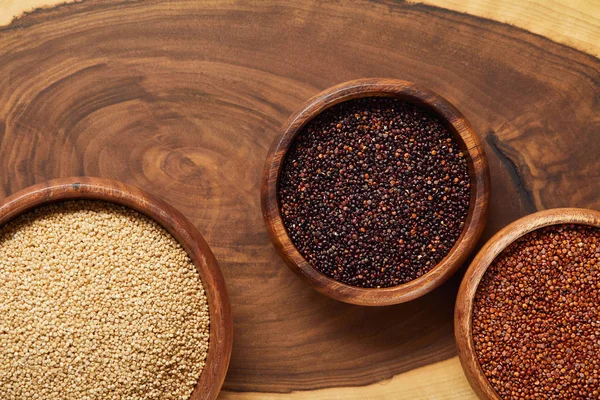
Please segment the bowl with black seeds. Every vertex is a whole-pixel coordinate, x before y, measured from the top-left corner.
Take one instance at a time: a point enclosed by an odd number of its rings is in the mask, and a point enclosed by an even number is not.
[[[462,114],[445,99],[410,82],[390,79],[361,79],[335,86],[312,98],[283,125],[282,132],[275,140],[266,159],[261,190],[263,214],[271,240],[289,267],[320,292],[334,299],[358,305],[381,306],[406,302],[428,293],[443,283],[461,266],[475,246],[483,230],[487,216],[490,183],[487,161],[479,138]]]
[[[565,208],[542,211],[517,220],[500,231],[486,243],[469,266],[459,290],[455,311],[455,334],[459,357],[466,376],[472,387],[481,399],[499,400],[528,399],[599,399],[600,393],[600,212],[586,209]]]

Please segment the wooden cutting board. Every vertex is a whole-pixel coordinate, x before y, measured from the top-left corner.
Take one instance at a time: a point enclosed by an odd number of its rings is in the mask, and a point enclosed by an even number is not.
[[[474,398],[457,361],[452,329],[454,300],[462,272],[431,294],[407,304],[381,308],[356,307],[330,300],[310,289],[287,268],[271,246],[262,221],[259,196],[260,176],[267,150],[283,121],[309,97],[336,83],[361,77],[388,77],[410,80],[436,91],[456,105],[483,137],[492,175],[492,198],[490,216],[483,241],[514,219],[540,209],[565,206],[600,209],[600,61],[597,57],[599,4],[595,0],[575,13],[582,27],[573,43],[588,53],[565,45],[571,41],[551,26],[544,31],[544,17],[530,16],[535,33],[545,32],[560,43],[512,26],[427,5],[390,1],[325,2],[315,1],[106,1],[87,0],[32,13],[0,29],[0,197],[46,179],[76,175],[108,177],[136,185],[158,195],[184,213],[200,229],[219,261],[229,289],[235,326],[233,355],[222,399],[337,398],[467,399]],[[522,27],[529,18],[518,14],[513,21]]]

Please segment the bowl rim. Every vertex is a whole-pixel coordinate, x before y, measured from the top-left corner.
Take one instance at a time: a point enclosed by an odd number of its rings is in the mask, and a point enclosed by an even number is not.
[[[569,224],[586,225],[600,228],[600,211],[580,208],[556,208],[537,212],[518,219],[499,231],[482,247],[469,266],[462,280],[458,293],[455,307],[454,324],[455,338],[459,360],[469,383],[480,399],[502,400],[485,377],[476,355],[472,335],[472,318],[474,297],[480,282],[488,268],[497,256],[511,244],[528,233],[547,226]]]
[[[233,325],[230,305],[224,279],[218,264],[209,246],[194,225],[171,205],[141,189],[115,180],[93,177],[71,177],[55,179],[28,187],[5,198],[0,204],[0,226],[42,205],[69,200],[100,200],[117,204],[130,208],[152,219],[169,232],[182,246],[192,260],[201,278],[208,302],[210,322],[209,345],[204,368],[190,396],[190,400],[209,399],[216,399],[225,378],[231,355],[233,336]]]
[[[271,241],[290,269],[300,276],[315,289],[328,297],[348,303],[367,306],[383,306],[403,303],[427,294],[445,282],[466,260],[475,247],[484,229],[489,207],[490,183],[489,167],[480,138],[466,119],[450,102],[434,92],[407,81],[383,78],[368,78],[345,82],[327,89],[308,100],[304,105],[285,122],[272,144],[266,159],[263,172],[261,188],[261,200],[263,216]],[[311,266],[295,247],[287,233],[280,213],[277,196],[279,174],[287,152],[295,137],[308,122],[325,110],[342,102],[363,97],[394,97],[420,105],[435,113],[448,127],[467,156],[471,189],[470,206],[463,231],[450,251],[437,265],[424,275],[404,284],[388,288],[362,288],[345,284],[328,277]]]

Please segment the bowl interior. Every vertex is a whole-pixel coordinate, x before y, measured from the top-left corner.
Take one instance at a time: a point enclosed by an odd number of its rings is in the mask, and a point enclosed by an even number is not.
[[[471,263],[464,277],[458,293],[455,311],[455,335],[459,358],[466,376],[471,386],[481,399],[501,399],[486,378],[476,355],[472,332],[473,303],[477,289],[488,268],[499,255],[509,246],[520,238],[534,231],[547,226],[570,224],[591,226],[600,228],[600,211],[572,208],[545,210],[522,218],[512,223],[500,231],[486,243]]]
[[[191,395],[190,400],[216,398],[220,390],[228,367],[232,344],[232,323],[230,307],[223,277],[212,252],[196,228],[179,212],[163,201],[137,188],[107,179],[82,177],[59,179],[27,188],[5,199],[0,206],[0,226],[17,217],[42,205],[70,200],[100,200],[117,204],[130,208],[152,219],[165,229],[179,242],[190,257],[200,275],[208,301],[210,322],[209,347],[205,366]]]
[[[297,114],[293,115],[285,126],[282,136],[276,139],[267,158],[263,180],[263,213],[272,240],[290,268],[307,280],[319,291],[338,300],[361,305],[389,305],[408,301],[427,293],[440,285],[456,271],[474,247],[483,230],[487,214],[489,191],[489,172],[486,158],[477,135],[459,111],[447,101],[434,93],[408,82],[393,80],[368,79],[351,82],[334,87],[310,100]],[[409,282],[394,287],[373,289],[356,287],[342,283],[330,278],[313,268],[300,253],[290,239],[280,214],[278,201],[279,175],[288,151],[297,136],[307,124],[324,111],[336,105],[350,100],[371,97],[390,97],[419,106],[438,118],[450,131],[461,149],[465,154],[470,182],[470,204],[464,228],[451,250],[440,262],[424,275]]]

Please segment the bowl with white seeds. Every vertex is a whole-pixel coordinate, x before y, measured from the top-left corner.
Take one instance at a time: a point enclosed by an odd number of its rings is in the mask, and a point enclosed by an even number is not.
[[[141,190],[112,180],[82,177],[56,180],[30,187],[7,198],[0,206],[0,359],[0,398],[7,400],[28,398],[59,399],[130,399],[195,400],[216,398],[226,375],[232,348],[232,318],[223,276],[209,247],[193,224],[171,206]]]

